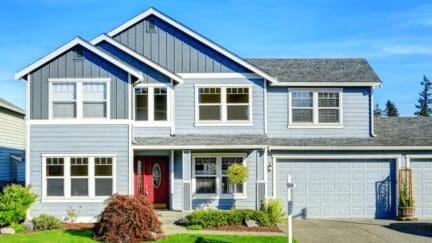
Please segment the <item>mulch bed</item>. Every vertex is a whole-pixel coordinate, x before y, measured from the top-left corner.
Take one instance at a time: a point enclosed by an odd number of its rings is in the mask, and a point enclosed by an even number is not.
[[[242,225],[238,225],[236,226],[218,226],[206,228],[206,230],[226,231],[234,231],[253,232],[282,232],[277,226],[273,226],[253,227],[249,227]]]
[[[64,225],[63,229],[68,230],[92,230],[94,228],[95,224],[91,223],[77,223],[75,224],[64,224]]]

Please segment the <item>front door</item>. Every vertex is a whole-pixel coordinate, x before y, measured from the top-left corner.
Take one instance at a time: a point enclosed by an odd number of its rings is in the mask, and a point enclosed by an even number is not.
[[[134,185],[135,195],[141,195],[146,197],[154,204],[155,208],[168,208],[169,200],[169,172],[168,165],[169,161],[168,157],[152,157],[147,156],[143,157],[135,157],[134,168]]]

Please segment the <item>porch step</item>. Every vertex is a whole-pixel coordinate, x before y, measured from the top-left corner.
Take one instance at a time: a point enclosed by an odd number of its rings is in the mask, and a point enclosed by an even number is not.
[[[156,210],[158,217],[162,224],[172,224],[177,220],[181,218],[186,216],[189,213],[178,211],[160,210]]]

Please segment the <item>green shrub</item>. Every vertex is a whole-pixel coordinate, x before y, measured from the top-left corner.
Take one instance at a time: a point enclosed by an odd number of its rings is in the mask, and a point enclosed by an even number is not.
[[[263,211],[267,214],[271,224],[275,225],[279,223],[283,223],[286,219],[287,215],[283,207],[283,205],[282,200],[281,200],[277,198],[275,199],[269,199],[264,201],[263,207]]]
[[[18,185],[13,184],[3,188],[3,193],[0,194],[0,226],[2,226],[14,223],[19,223],[25,220],[27,210],[36,199],[37,198],[36,194],[30,192],[31,186],[25,187]]]
[[[15,233],[20,233],[25,231],[26,229],[24,225],[18,224],[11,224],[9,227],[13,228],[15,231]]]
[[[190,225],[186,227],[188,230],[201,230],[204,228],[200,225]]]
[[[237,210],[233,209],[228,211],[222,210],[206,209],[208,210],[197,210],[186,216],[189,221],[189,225],[199,225],[205,228],[218,226],[237,225],[244,225],[246,220],[254,220],[260,226],[269,226],[270,222],[267,215],[264,212],[255,210]]]
[[[34,225],[34,229],[35,231],[48,230],[59,229],[63,227],[63,223],[57,218],[54,216],[45,214],[41,214],[40,216],[34,217],[32,221]]]

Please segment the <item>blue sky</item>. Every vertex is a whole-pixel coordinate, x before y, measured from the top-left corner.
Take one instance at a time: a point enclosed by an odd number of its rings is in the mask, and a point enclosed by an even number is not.
[[[100,0],[4,0],[0,9],[0,96],[20,106],[25,108],[25,82],[12,80],[14,73],[47,53],[78,35],[86,39],[90,39],[115,27],[149,7],[153,6],[242,57],[366,57],[384,82],[383,88],[376,90],[375,101],[384,106],[385,100],[390,99],[395,102],[402,115],[409,116],[415,111],[422,75],[432,76],[432,5],[431,1],[412,0],[408,1],[402,0],[323,1],[253,0],[200,1],[172,0],[126,0],[120,1]]]

